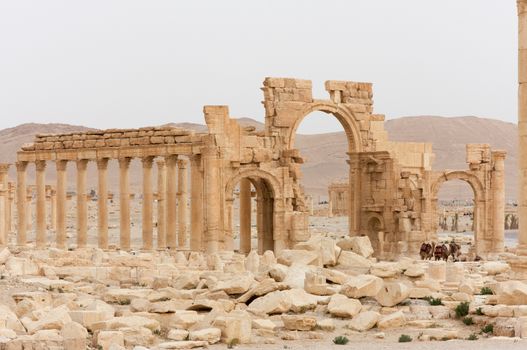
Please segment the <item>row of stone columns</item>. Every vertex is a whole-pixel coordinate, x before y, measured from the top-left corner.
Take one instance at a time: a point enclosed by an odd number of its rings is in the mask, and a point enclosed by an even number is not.
[[[187,242],[188,190],[187,159],[178,159],[178,155],[170,155],[156,162],[158,169],[157,187],[158,197],[157,205],[158,223],[157,248],[186,248]],[[191,217],[193,234],[190,241],[190,249],[201,250],[203,239],[203,183],[200,156],[193,156],[191,165],[192,179]],[[55,201],[52,205],[52,220],[57,221],[52,224],[56,229],[56,243],[59,248],[66,248],[66,169],[68,160],[56,160],[57,180],[55,193],[52,197]],[[143,249],[153,249],[153,205],[154,197],[152,172],[154,156],[142,158],[143,181],[142,230]],[[76,171],[77,211],[76,215],[77,247],[87,246],[88,218],[87,170],[88,159],[76,160]],[[119,166],[120,214],[120,248],[125,250],[130,249],[130,206],[129,167],[132,157],[123,157],[118,159]],[[109,158],[97,159],[98,179],[98,247],[108,249],[108,199],[107,168]],[[36,246],[41,249],[46,246],[46,193],[45,176],[46,162],[39,160],[35,162],[36,168]],[[27,205],[27,162],[20,161],[16,163],[17,171],[17,197],[18,227],[17,244],[24,245],[27,240],[28,218],[31,206]],[[5,239],[0,229],[0,244],[5,244]],[[2,195],[1,179],[0,177],[0,198]],[[4,211],[0,203],[0,214]]]

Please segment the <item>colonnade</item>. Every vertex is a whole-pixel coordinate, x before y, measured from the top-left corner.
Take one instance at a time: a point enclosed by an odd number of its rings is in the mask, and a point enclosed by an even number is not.
[[[45,178],[47,162],[43,160],[35,160],[35,166],[36,218],[35,241],[37,248],[43,248],[49,244],[46,239],[47,229],[46,197],[50,199],[52,212],[50,226],[56,233],[56,246],[63,249],[67,248],[66,224],[67,182],[66,173],[68,162],[76,162],[76,192],[77,196],[76,221],[76,235],[77,247],[82,248],[88,244],[88,211],[87,170],[90,159],[66,160],[54,160],[56,171],[56,185],[54,189],[46,185]],[[160,157],[155,161],[157,168],[157,243],[155,249],[187,249],[189,241],[187,225],[189,195],[188,186],[188,160],[179,158],[177,154]],[[154,248],[154,184],[153,174],[154,156],[141,157],[142,167],[142,249],[149,250]],[[201,160],[199,155],[189,156],[192,175],[191,192],[191,223],[193,235],[190,240],[190,250],[202,250],[203,237],[203,181],[200,167]],[[131,222],[129,169],[132,157],[122,157],[118,159],[119,169],[119,249],[127,250],[131,248]],[[18,161],[16,165],[17,173],[17,245],[27,244],[27,231],[31,224],[31,201],[34,191],[27,185],[27,168],[30,161]],[[99,248],[108,249],[109,245],[108,241],[108,163],[111,158],[98,158],[96,162],[98,171],[97,242]],[[2,171],[0,166],[0,198],[3,198]],[[7,244],[6,234],[0,236],[0,244]],[[4,201],[0,199],[0,213],[6,212],[3,208]]]

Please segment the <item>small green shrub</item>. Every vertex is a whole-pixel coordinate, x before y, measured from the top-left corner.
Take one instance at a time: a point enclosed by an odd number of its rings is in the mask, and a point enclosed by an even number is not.
[[[482,295],[492,295],[494,294],[492,290],[488,287],[482,287],[480,293]]]
[[[131,304],[131,300],[129,299],[125,299],[118,301],[118,304],[121,305],[129,305]]]
[[[476,309],[476,315],[483,315],[482,308],[480,307]]]
[[[493,332],[493,326],[492,324],[488,324],[486,325],[480,330],[484,333],[488,334],[492,334]]]
[[[411,342],[412,340],[412,339],[409,335],[403,334],[399,337],[398,341],[401,343],[406,342]]]
[[[461,302],[461,303],[457,305],[455,309],[456,317],[459,318],[463,317],[468,315],[469,311],[469,302]]]
[[[441,298],[434,298],[430,296],[423,298],[428,301],[430,305],[435,306],[443,305],[442,300]]]
[[[478,336],[474,333],[472,333],[472,335],[471,333],[467,339],[468,340],[473,341],[478,340]]]
[[[347,337],[343,336],[338,336],[333,339],[333,343],[339,345],[344,345],[348,343],[349,341],[349,339]]]
[[[463,319],[463,323],[468,326],[473,325],[474,321],[473,323],[473,318],[471,317],[464,317]]]

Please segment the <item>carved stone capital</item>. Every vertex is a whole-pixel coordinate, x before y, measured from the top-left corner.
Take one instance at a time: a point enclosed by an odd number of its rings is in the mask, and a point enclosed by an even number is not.
[[[131,157],[121,157],[118,159],[119,167],[122,168],[129,168],[130,163],[131,161]]]
[[[152,156],[146,156],[148,157],[143,157],[142,160],[143,168],[149,168],[151,169],[153,165],[153,161],[154,157]]]
[[[26,171],[28,163],[29,162],[23,161],[20,161],[16,162],[16,165],[17,171]]]
[[[177,162],[178,168],[183,169],[187,167],[188,161],[185,159],[178,159]]]
[[[109,159],[107,158],[99,158],[101,159],[97,159],[97,167],[99,170],[103,170],[107,169],[107,167]]]
[[[78,171],[85,171],[87,168],[88,160],[86,159],[80,159],[76,161],[76,166]]]
[[[46,167],[46,161],[44,160],[39,160],[35,161],[35,167],[37,171],[44,171]]]
[[[65,160],[56,160],[55,162],[57,171],[65,171],[67,167],[67,161]]]

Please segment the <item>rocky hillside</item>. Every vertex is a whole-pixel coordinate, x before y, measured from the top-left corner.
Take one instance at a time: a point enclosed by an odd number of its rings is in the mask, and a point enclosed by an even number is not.
[[[416,117],[404,117],[387,121],[386,126],[390,139],[396,141],[432,142],[436,156],[434,169],[465,169],[465,143],[490,143],[494,148],[505,149],[508,153],[506,164],[506,195],[509,200],[515,199],[517,184],[516,168],[517,164],[517,128],[515,124],[489,119],[474,117],[451,117],[420,116]],[[312,135],[297,135],[296,144],[307,161],[303,167],[304,173],[303,181],[306,191],[322,199],[327,195],[327,185],[333,181],[347,178],[346,152],[347,142],[343,132]],[[58,133],[91,130],[87,127],[62,124],[23,124],[13,128],[0,130],[0,143],[1,147],[0,162],[13,162],[16,157],[16,152],[23,143],[31,142],[35,133]],[[473,196],[467,184],[447,183],[441,193],[443,199],[469,199]],[[139,190],[141,181],[140,162],[135,160],[132,164],[131,184]],[[206,130],[205,125],[190,123],[176,123],[171,125],[193,129],[202,132]],[[255,126],[260,131],[264,124],[249,118],[241,118],[240,124]],[[95,186],[96,172],[95,165],[91,164],[89,168],[91,186]],[[47,181],[52,181],[55,175],[54,168],[50,163]],[[117,190],[118,176],[112,176],[110,185]],[[117,173],[117,162],[110,162],[110,173]],[[74,180],[74,171],[69,171],[70,179]],[[15,177],[13,168],[10,176]]]

